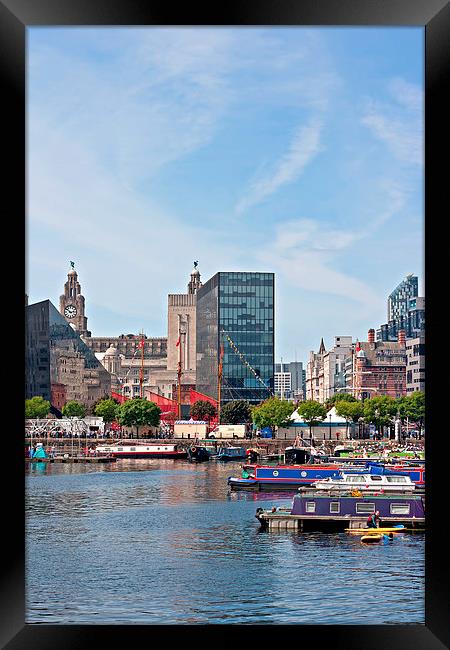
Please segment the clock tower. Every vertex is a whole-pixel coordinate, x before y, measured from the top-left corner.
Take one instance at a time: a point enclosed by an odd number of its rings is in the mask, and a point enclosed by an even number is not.
[[[68,274],[68,279],[64,286],[64,294],[60,296],[60,312],[69,324],[74,328],[77,333],[86,337],[91,337],[91,332],[87,330],[87,317],[85,317],[85,301],[84,297],[81,293],[81,289],[80,284],[77,279],[77,273],[74,268],[74,262],[70,262],[71,268]]]

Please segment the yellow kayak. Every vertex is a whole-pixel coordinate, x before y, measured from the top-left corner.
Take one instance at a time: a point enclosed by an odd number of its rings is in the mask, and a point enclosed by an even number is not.
[[[369,535],[363,535],[360,540],[363,543],[376,543],[381,541],[384,535],[380,534],[371,534]]]
[[[376,534],[390,533],[390,532],[394,533],[405,532],[407,528],[403,527],[388,527],[372,528],[350,529],[346,529],[346,532],[357,534],[359,535],[364,534]]]

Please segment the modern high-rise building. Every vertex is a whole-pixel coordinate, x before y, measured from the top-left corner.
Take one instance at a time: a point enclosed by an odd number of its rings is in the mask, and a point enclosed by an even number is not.
[[[287,363],[280,363],[275,364],[274,386],[276,395],[281,398],[285,399],[304,400],[304,377],[303,362],[289,362]]]
[[[98,400],[111,394],[111,379],[110,375],[77,333],[68,323],[49,300],[26,306],[26,398],[41,396],[52,404],[59,411],[67,401],[75,400],[90,408]]]
[[[408,275],[388,297],[387,323],[381,325],[376,334],[377,341],[389,341],[394,342],[398,341],[399,332],[403,330],[407,339],[424,335],[425,331],[425,297],[418,297],[418,276]]]
[[[409,305],[409,300],[418,296],[418,277],[412,274],[410,274],[400,283],[388,297],[388,321],[397,320],[401,317],[407,318],[406,317]]]
[[[256,404],[270,397],[274,390],[274,274],[255,272],[218,272],[197,290],[197,324],[196,328],[197,366],[196,382],[197,390],[216,399],[218,398],[218,369],[223,344],[221,393],[221,405],[227,402],[240,399]]]

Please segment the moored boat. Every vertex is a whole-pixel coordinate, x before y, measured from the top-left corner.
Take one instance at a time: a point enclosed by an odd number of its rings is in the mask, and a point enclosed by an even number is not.
[[[188,457],[191,462],[200,462],[209,461],[211,455],[206,447],[198,444],[194,444],[187,448]]]
[[[416,486],[411,480],[409,476],[394,473],[386,475],[366,473],[349,473],[341,471],[337,477],[330,477],[313,482],[312,487],[318,490],[347,491],[352,489],[361,491],[376,490],[383,492],[410,493],[416,491]]]
[[[243,447],[227,446],[225,447],[219,447],[218,451],[216,457],[215,455],[216,460],[223,461],[238,460],[246,458],[246,449]]]
[[[393,527],[397,524],[403,524],[406,530],[422,529],[425,521],[425,504],[423,496],[413,494],[403,494],[399,495],[372,493],[361,494],[357,496],[348,492],[337,495],[320,491],[307,490],[296,495],[293,500],[292,507],[288,513],[283,509],[279,511],[276,507],[269,510],[258,508],[255,515],[263,527],[276,528],[290,528],[300,530],[336,530],[363,529],[368,516],[378,511],[380,528]]]
[[[182,459],[188,456],[187,452],[176,444],[136,444],[134,445],[101,445],[96,447],[96,451],[97,455],[101,455],[106,454],[118,458],[165,458]]]
[[[423,488],[425,484],[425,467],[410,467],[402,465],[387,467],[379,463],[370,462],[366,461],[365,467],[354,467],[341,463],[308,463],[300,465],[270,465],[248,464],[243,465],[243,473],[241,477],[228,477],[228,485],[233,489],[242,489],[265,490],[281,489],[294,490],[298,487],[311,485],[315,481],[328,478],[337,479],[341,470],[351,474],[358,474],[362,472],[372,475],[391,476],[405,476],[410,478],[413,483],[419,487]]]
[[[295,489],[300,486],[305,485],[309,485],[320,479],[339,475],[339,466],[336,464],[325,464],[321,465],[317,464],[291,465],[243,465],[243,476],[239,478],[233,477],[228,477],[228,485],[233,489],[254,489],[258,490],[271,489]]]

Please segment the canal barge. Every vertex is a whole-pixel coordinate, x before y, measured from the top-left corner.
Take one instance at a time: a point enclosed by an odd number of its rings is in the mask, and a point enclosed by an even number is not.
[[[208,450],[205,446],[194,444],[187,448],[187,452],[188,458],[190,462],[200,462],[209,461],[211,456],[210,450]]]
[[[276,465],[244,464],[241,477],[228,477],[228,484],[232,490],[254,490],[258,491],[267,490],[292,490],[302,486],[309,485],[316,481],[329,478],[338,479],[341,471],[355,474],[363,472],[373,475],[388,475],[393,476],[397,475],[409,477],[417,487],[425,488],[425,466],[415,466],[397,465],[387,467],[383,464],[365,461],[365,467],[353,467],[346,464],[328,463],[308,463],[300,465]]]
[[[267,510],[258,507],[255,515],[263,528],[274,529],[290,529],[302,531],[315,530],[334,531],[366,528],[367,517],[379,510],[380,522],[380,527],[386,527],[403,524],[406,530],[424,529],[425,519],[425,500],[423,496],[412,494],[382,495],[378,493],[368,493],[355,496],[355,492],[336,495],[329,493],[318,493],[311,490],[304,490],[295,496],[291,508],[274,508]]]
[[[176,444],[137,444],[135,445],[111,445],[97,446],[96,451],[97,455],[108,455],[117,458],[161,458],[184,459],[188,457],[187,451],[181,448]]]
[[[241,460],[246,458],[246,449],[243,447],[226,446],[228,447],[220,447],[215,458],[216,460],[221,461]]]
[[[303,485],[309,485],[320,479],[338,476],[340,467],[336,464],[330,464],[278,465],[274,466],[266,465],[252,465],[248,464],[243,466],[242,477],[228,477],[228,485],[233,489],[249,489],[258,490],[289,489],[291,490]]]

